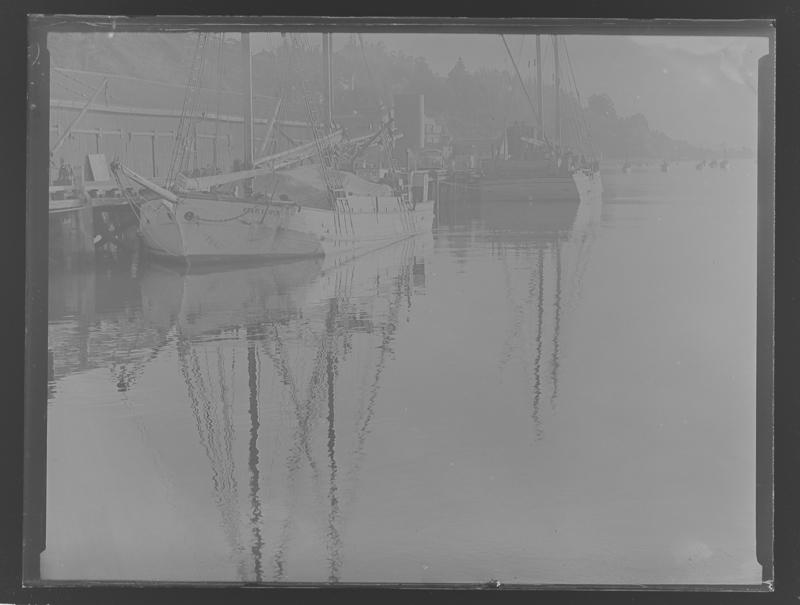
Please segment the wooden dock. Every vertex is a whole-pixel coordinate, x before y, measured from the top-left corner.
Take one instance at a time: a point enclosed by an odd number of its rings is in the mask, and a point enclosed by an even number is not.
[[[138,193],[133,190],[122,192],[115,181],[87,181],[82,186],[70,185],[53,185],[49,187],[49,195],[50,263],[56,265],[65,264],[69,265],[89,263],[93,262],[96,247],[108,242],[114,242],[120,233],[122,227],[131,222],[130,215],[134,212],[129,208],[128,196],[134,196]]]
[[[73,210],[90,204],[94,208],[104,209],[127,205],[129,201],[116,183],[109,181],[107,182],[86,182],[82,188],[72,185],[56,185],[50,186],[50,193],[49,208],[50,212],[57,212]],[[130,188],[127,193],[134,198],[138,192]]]

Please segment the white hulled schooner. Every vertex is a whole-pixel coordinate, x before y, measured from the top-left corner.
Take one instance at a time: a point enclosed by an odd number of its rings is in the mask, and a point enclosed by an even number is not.
[[[270,260],[314,256],[342,256],[348,258],[433,229],[434,203],[426,194],[419,200],[413,200],[408,182],[393,173],[392,185],[369,182],[352,173],[337,169],[336,162],[341,153],[342,132],[332,127],[329,89],[327,106],[328,122],[322,127],[304,83],[302,89],[313,141],[286,151],[253,160],[252,77],[249,34],[242,34],[245,89],[244,126],[244,169],[225,174],[188,178],[179,171],[186,157],[191,122],[196,119],[196,98],[202,62],[196,56],[203,52],[205,34],[201,32],[193,63],[172,162],[166,184],[162,187],[117,162],[112,163],[112,170],[118,179],[123,175],[147,189],[147,199],[133,202],[139,214],[140,232],[147,247],[154,255],[191,262],[234,261],[257,258]],[[328,72],[332,52],[329,34],[323,34],[323,54]],[[391,119],[385,116],[379,130],[381,142],[392,139],[383,132],[391,129]],[[376,134],[347,142],[351,147],[377,140]],[[299,34],[291,34],[295,47],[304,43]],[[221,192],[222,186],[238,183],[232,192]],[[263,184],[262,192],[253,192],[253,182]],[[315,157],[316,164],[302,165]]]

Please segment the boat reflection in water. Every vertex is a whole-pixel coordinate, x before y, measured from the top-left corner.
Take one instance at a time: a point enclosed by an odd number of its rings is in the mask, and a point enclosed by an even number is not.
[[[289,262],[235,269],[185,272],[172,266],[156,264],[151,265],[141,278],[141,297],[144,316],[147,322],[162,329],[177,328],[181,338],[192,338],[239,326],[250,326],[258,323],[266,317],[275,320],[297,314],[303,306],[308,288],[321,276],[322,261],[319,257]]]
[[[314,261],[187,274],[166,267],[141,266],[135,277],[103,273],[52,285],[50,336],[55,368],[47,414],[46,543],[40,562],[44,581],[333,582],[617,584],[739,583],[762,576],[754,553],[754,473],[737,473],[752,426],[751,359],[728,360],[733,381],[711,381],[726,350],[752,350],[753,334],[728,329],[754,315],[749,302],[729,299],[731,316],[711,322],[738,283],[736,270],[719,273],[721,290],[705,288],[719,266],[744,266],[755,245],[745,173],[735,170],[705,202],[683,189],[650,192],[622,175],[609,179],[607,206],[441,201],[437,229],[428,240],[411,240],[335,267]],[[733,202],[745,217],[726,232],[713,228],[714,218]],[[682,238],[681,271],[653,271],[676,264],[675,237]],[[652,187],[683,186],[686,179],[663,179],[655,172]],[[720,413],[727,418],[726,431],[713,431]],[[700,311],[695,303],[707,295],[713,304]]]
[[[326,266],[323,259],[219,271],[185,273],[163,266],[146,267],[140,278],[142,318],[146,327],[164,336],[164,344],[139,377],[135,389],[121,388],[122,403],[88,419],[93,428],[79,427],[78,409],[59,419],[59,432],[52,434],[47,548],[42,557],[43,579],[218,581],[338,581],[342,562],[343,535],[384,370],[390,362],[396,331],[404,324],[414,297],[425,291],[424,261],[432,246],[432,235],[422,235],[392,245],[338,266]],[[76,470],[74,466],[92,455],[98,440],[105,442],[105,463]],[[59,450],[68,447],[72,477],[59,467]],[[66,421],[90,443],[88,447],[77,446]],[[87,493],[74,488],[83,482]]]
[[[569,315],[575,308],[581,295],[582,280],[590,260],[590,252],[602,214],[602,198],[592,198],[582,201],[499,203],[467,197],[442,206],[438,247],[446,247],[458,257],[485,246],[501,266],[506,304],[506,328],[497,366],[509,385],[523,385],[523,396],[529,403],[536,439],[542,439],[547,414],[554,413],[559,392],[560,367],[566,352],[563,346],[564,332],[569,326]]]

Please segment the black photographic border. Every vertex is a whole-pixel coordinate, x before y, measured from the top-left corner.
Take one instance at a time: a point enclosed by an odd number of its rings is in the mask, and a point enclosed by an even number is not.
[[[302,13],[333,14],[333,7],[286,11],[251,5],[236,10],[230,1],[224,7],[238,18],[215,14],[222,7],[164,2],[147,7],[141,2],[37,3],[2,9],[5,47],[2,62],[14,91],[3,98],[7,123],[4,157],[8,216],[3,241],[7,271],[16,287],[8,288],[5,301],[20,319],[8,322],[5,344],[9,354],[3,364],[12,385],[5,408],[0,463],[5,494],[0,537],[0,602],[119,602],[239,599],[295,599],[399,596],[404,599],[483,598],[551,598],[573,602],[588,598],[636,600],[720,598],[723,591],[726,599],[797,597],[800,566],[797,555],[796,499],[787,491],[797,462],[798,423],[790,417],[794,391],[783,390],[784,405],[773,408],[773,386],[786,385],[794,333],[775,331],[774,316],[792,317],[788,304],[798,295],[795,275],[785,275],[793,291],[777,288],[776,273],[798,265],[798,249],[789,247],[792,213],[800,199],[788,169],[799,165],[795,109],[798,105],[800,10],[787,1],[733,4],[682,1],[645,6],[621,2],[582,2],[548,7],[514,6],[512,14],[501,15],[497,5],[489,6],[496,14],[479,14],[467,7],[442,7],[438,17],[404,4],[402,9],[419,17],[323,18]],[[46,422],[47,264],[47,214],[44,206],[21,201],[44,198],[45,180],[35,178],[47,156],[49,100],[46,55],[36,57],[43,31],[163,29],[193,29],[215,21],[229,31],[280,23],[283,30],[325,27],[332,31],[352,31],[357,23],[363,31],[438,31],[455,28],[488,32],[520,27],[531,33],[592,33],[769,35],[776,76],[775,89],[760,88],[759,92],[758,219],[757,463],[758,557],[765,570],[764,582],[749,593],[740,586],[538,585],[534,586],[432,585],[242,586],[198,584],[114,583],[76,583],[72,587],[22,586],[22,568],[33,564],[22,560],[22,535],[35,536],[42,518],[33,511],[22,522],[23,494],[34,501],[44,488],[45,441],[40,438]],[[34,18],[29,30],[28,14],[64,14],[65,18]],[[402,12],[385,5],[371,7],[370,14]],[[773,468],[777,473],[777,499],[773,525]],[[44,76],[29,78],[28,65],[34,63]],[[774,591],[772,578],[773,526],[776,557]],[[121,20],[91,15],[129,15]],[[469,20],[445,15],[473,14]],[[775,108],[760,99],[772,99],[775,92]],[[773,370],[785,380],[773,383]],[[775,353],[782,350],[785,356],[780,364]],[[272,13],[268,18],[251,13]]]

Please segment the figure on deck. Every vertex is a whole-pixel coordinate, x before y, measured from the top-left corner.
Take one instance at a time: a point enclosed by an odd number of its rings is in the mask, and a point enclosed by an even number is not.
[[[58,176],[55,184],[60,185],[68,185],[72,184],[71,173],[70,167],[66,164],[64,159],[61,157],[60,162]]]

